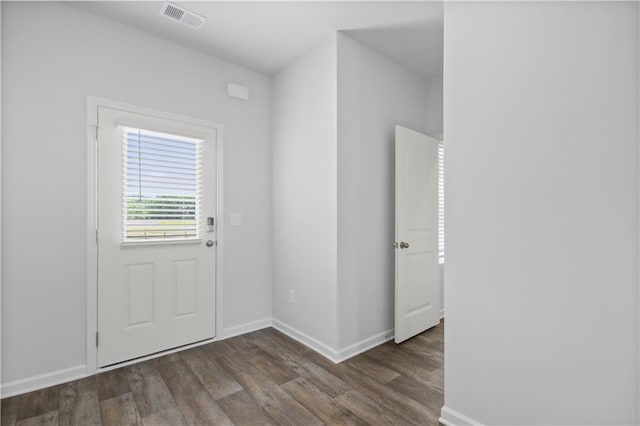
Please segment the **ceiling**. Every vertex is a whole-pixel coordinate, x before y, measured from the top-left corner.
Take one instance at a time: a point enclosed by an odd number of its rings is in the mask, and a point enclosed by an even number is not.
[[[172,2],[208,18],[202,29],[196,30],[159,15],[162,2],[150,1],[135,2],[85,1],[67,3],[73,6],[209,54],[268,75],[276,73],[336,30],[345,31],[348,35],[426,79],[442,74],[443,8],[441,2],[403,2],[399,1],[377,2],[344,1],[340,2],[271,2],[267,1],[251,2],[236,1],[218,2],[207,1],[195,2]]]

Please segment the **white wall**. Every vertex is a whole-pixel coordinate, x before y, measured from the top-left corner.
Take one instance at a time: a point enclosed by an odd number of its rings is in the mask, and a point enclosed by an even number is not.
[[[332,36],[279,73],[274,78],[273,135],[273,312],[275,319],[331,348],[337,345],[337,162],[336,44],[336,38]],[[296,292],[296,303],[290,303],[290,289]]]
[[[426,82],[427,88],[426,88],[428,96],[427,97],[426,130],[427,134],[435,136],[441,135],[443,131],[443,79],[442,74],[431,78]]]
[[[394,325],[394,213],[394,129],[396,125],[402,125],[428,134],[430,92],[426,82],[388,59],[344,34],[338,36],[338,260],[339,345],[341,349],[380,333],[388,332]]]
[[[427,121],[426,125],[427,133],[432,136],[439,137],[443,137],[443,77],[442,75],[433,77],[426,82],[427,86],[427,112],[426,117]],[[444,290],[445,263],[439,264],[440,280],[441,313],[443,314],[444,302]],[[445,154],[445,165],[446,163],[446,152]]]
[[[2,383],[85,364],[86,338],[86,192],[87,168],[86,107],[88,94],[223,123],[224,129],[224,206],[226,212],[243,212],[243,227],[225,228],[224,255],[224,329],[271,316],[271,124],[270,119],[271,83],[269,78],[64,5],[55,3],[2,3],[2,132],[3,146],[2,169]],[[252,99],[246,103],[228,98],[225,93],[226,81],[240,82],[250,87]]]
[[[399,124],[427,133],[440,133],[442,129],[442,82],[439,78],[426,82],[388,59],[342,33],[338,33],[276,75],[274,83],[273,185],[274,189],[274,257],[273,306],[274,318],[299,337],[301,332],[308,343],[320,342],[324,347],[314,346],[335,359],[350,355],[343,350],[350,346],[387,332],[393,328],[394,306],[394,271],[392,242],[394,237],[394,126]],[[297,303],[289,303],[291,289],[296,291]]]
[[[461,414],[484,424],[638,424],[638,12],[636,3],[519,3],[454,3],[445,3],[444,130],[447,150],[446,197],[447,239],[445,297],[445,421],[463,425]]]

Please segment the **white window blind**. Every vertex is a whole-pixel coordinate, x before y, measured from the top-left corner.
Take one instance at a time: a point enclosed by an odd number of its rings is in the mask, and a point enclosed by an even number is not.
[[[444,263],[444,146],[442,142],[438,146],[438,185],[439,189],[438,208],[438,221],[439,253],[439,263]]]
[[[122,237],[123,242],[133,242],[196,239],[200,238],[201,167],[201,140],[180,136],[133,128],[122,127],[123,170],[122,211],[123,218]]]

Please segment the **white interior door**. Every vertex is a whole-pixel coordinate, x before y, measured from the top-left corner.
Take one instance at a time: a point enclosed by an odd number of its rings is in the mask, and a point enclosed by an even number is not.
[[[216,213],[216,130],[204,127],[106,108],[98,109],[98,366],[105,366],[213,337],[215,333],[215,267],[216,239],[215,226],[210,226],[207,219]]]
[[[438,251],[438,140],[401,126],[396,126],[395,141],[395,189],[396,193],[395,204],[395,317],[395,342],[399,343],[439,323],[439,303],[440,297]]]

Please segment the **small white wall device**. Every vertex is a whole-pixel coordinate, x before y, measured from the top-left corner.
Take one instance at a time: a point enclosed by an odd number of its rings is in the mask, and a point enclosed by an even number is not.
[[[227,83],[227,93],[230,97],[246,101],[250,100],[249,99],[249,88],[245,86],[239,84],[233,83]]]

